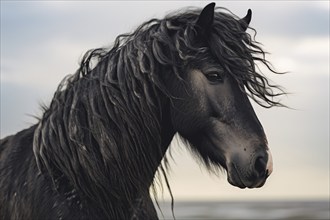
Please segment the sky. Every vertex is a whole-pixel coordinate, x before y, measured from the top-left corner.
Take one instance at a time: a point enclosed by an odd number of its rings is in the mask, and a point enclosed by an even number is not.
[[[284,87],[289,94],[281,99],[289,108],[280,108],[264,109],[254,104],[255,111],[265,130],[274,161],[274,171],[263,188],[257,189],[240,189],[232,186],[227,182],[225,173],[217,175],[210,174],[205,167],[201,166],[187,150],[183,143],[174,138],[171,147],[172,156],[169,180],[175,200],[256,200],[329,199],[329,18],[329,1],[216,1],[217,6],[225,7],[242,18],[250,7],[253,13],[250,25],[258,31],[256,39],[263,44],[263,48],[270,53],[267,57],[278,71],[289,71],[284,75],[266,74],[273,82]],[[111,45],[117,35],[131,31],[143,22],[152,18],[162,18],[168,13],[189,6],[204,7],[208,1],[77,1],[72,2],[56,1],[1,1],[1,81],[0,134],[1,138],[19,131],[37,122],[34,116],[42,116],[41,103],[49,104],[51,98],[62,78],[75,72],[79,61],[88,49]],[[169,194],[165,189],[162,198],[169,199]]]

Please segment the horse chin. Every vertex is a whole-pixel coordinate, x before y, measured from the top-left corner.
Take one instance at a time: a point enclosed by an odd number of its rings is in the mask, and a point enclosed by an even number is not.
[[[262,178],[256,181],[252,181],[247,179],[245,174],[240,172],[240,169],[234,164],[232,164],[227,171],[227,179],[230,184],[236,187],[243,189],[248,188],[252,189],[253,188],[258,188],[262,187],[265,183],[268,176],[267,174],[264,178]]]
[[[239,176],[238,174],[233,175],[232,173],[231,175],[228,173],[227,179],[230,184],[234,186],[242,189],[246,188],[245,184],[243,182]]]

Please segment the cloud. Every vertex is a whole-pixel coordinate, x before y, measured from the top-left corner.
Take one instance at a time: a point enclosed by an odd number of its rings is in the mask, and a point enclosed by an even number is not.
[[[39,110],[41,109],[39,105],[42,100],[48,100],[52,97],[49,91],[28,85],[24,85],[13,83],[1,83],[0,91],[1,97],[0,113],[1,118],[0,123],[0,138],[13,134],[18,131],[28,127],[37,122],[34,116],[40,116],[41,111]]]
[[[314,36],[329,36],[329,8],[321,7],[313,1],[290,1],[286,2],[274,1],[266,1],[250,4],[253,11],[252,26],[259,30],[263,30],[259,34],[274,36],[284,36],[296,39]]]
[[[68,74],[73,74],[78,67],[78,62],[79,58],[87,48],[83,49],[81,44],[74,42],[69,42],[65,39],[55,38],[42,42],[37,42],[38,46],[34,45],[37,43],[27,45],[23,48],[21,48],[21,53],[15,56],[8,56],[2,59],[1,66],[1,83],[14,83],[22,85],[32,85],[45,88],[56,88],[55,85],[59,84],[62,78]]]
[[[308,74],[319,75],[319,74],[328,75],[329,71],[329,36],[307,36],[303,38],[295,39],[288,37],[285,35],[281,37],[273,37],[263,36],[262,41],[265,46],[266,50],[271,53],[268,57],[276,68],[277,67],[282,71],[288,71],[294,73],[304,74]]]

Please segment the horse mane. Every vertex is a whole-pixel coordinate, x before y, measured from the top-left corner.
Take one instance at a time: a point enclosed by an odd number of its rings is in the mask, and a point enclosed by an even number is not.
[[[154,157],[162,156],[161,141],[161,127],[163,96],[171,99],[175,98],[167,88],[165,81],[170,79],[182,81],[182,70],[196,62],[208,53],[212,54],[237,81],[243,91],[259,104],[265,107],[277,106],[282,104],[272,99],[282,93],[276,93],[273,89],[281,89],[269,83],[266,77],[259,73],[255,62],[262,62],[272,73],[278,73],[271,68],[265,57],[265,53],[252,36],[241,29],[236,17],[223,8],[217,8],[211,33],[206,45],[197,45],[194,38],[195,24],[201,9],[192,9],[182,12],[170,14],[163,19],[152,19],[142,24],[132,33],[119,35],[111,48],[99,48],[88,51],[84,56],[76,73],[65,78],[60,84],[48,108],[46,108],[35,132],[34,141],[34,151],[38,166],[41,172],[47,172],[58,189],[65,174],[75,189],[84,193],[79,196],[87,195],[92,200],[102,204],[100,208],[106,212],[116,211],[105,201],[116,199],[121,200],[122,196],[133,203],[134,195],[130,195],[129,190],[125,190],[121,178],[113,179],[106,178],[108,173],[115,173],[129,181],[138,192],[144,192],[149,183],[144,182],[145,177],[153,174],[150,168],[158,162]],[[143,164],[137,164],[129,158],[137,152],[142,152]],[[127,164],[134,166],[141,167],[136,174],[126,169]],[[156,155],[146,153],[145,148],[155,151]],[[166,171],[161,164],[160,169],[166,179]],[[115,186],[120,186],[121,195]],[[168,162],[165,156],[165,167]]]

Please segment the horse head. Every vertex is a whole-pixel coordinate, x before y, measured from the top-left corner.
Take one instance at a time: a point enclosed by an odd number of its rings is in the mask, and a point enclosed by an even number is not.
[[[203,9],[195,23],[194,32],[194,43],[199,46],[201,51],[197,58],[185,65],[182,76],[183,80],[171,85],[171,90],[173,97],[171,107],[171,116],[173,127],[179,134],[203,160],[206,164],[224,168],[227,172],[229,183],[240,188],[253,188],[262,186],[272,171],[272,158],[264,130],[256,115],[248,97],[246,90],[247,83],[243,80],[238,80],[238,75],[253,73],[254,69],[242,56],[234,53],[237,49],[224,39],[215,39],[220,36],[212,32],[217,32],[214,22],[216,18],[214,11],[215,4],[211,3]],[[236,25],[241,35],[245,32],[251,19],[251,10],[249,10],[247,16],[240,20],[232,21],[230,25]],[[229,61],[225,54],[229,52],[233,60]],[[248,47],[242,44],[242,38],[239,43],[240,47]],[[219,42],[223,45],[214,45]],[[248,53],[246,57],[252,57]],[[239,62],[233,62],[234,58]]]

